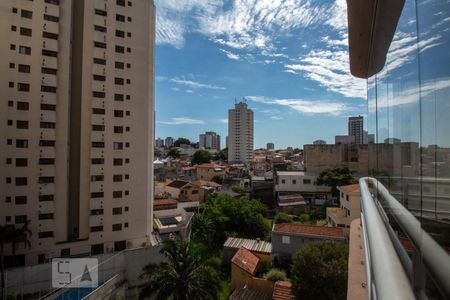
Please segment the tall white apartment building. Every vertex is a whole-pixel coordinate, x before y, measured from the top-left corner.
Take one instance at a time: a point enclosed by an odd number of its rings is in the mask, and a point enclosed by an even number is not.
[[[254,126],[253,110],[249,109],[245,102],[240,102],[235,104],[235,108],[228,111],[228,158],[229,162],[249,163],[253,157]]]
[[[205,134],[200,134],[199,137],[199,147],[202,147],[206,149],[214,149],[220,151],[220,135],[216,134],[216,132],[214,132],[208,131],[210,132],[205,132]]]
[[[0,7],[0,76],[2,84],[0,91],[0,204],[0,224],[14,224],[20,226],[29,219],[32,233],[30,250],[19,244],[16,260],[21,264],[32,264],[44,262],[53,257],[103,253],[149,244],[152,228],[152,198],[154,119],[154,63],[155,9],[151,0],[0,0]]]
[[[363,120],[363,116],[356,116],[354,117],[349,117],[348,122],[348,136],[353,136],[356,144],[363,144],[364,142],[364,133]]]
[[[168,148],[173,147],[175,140],[173,137],[166,137],[165,142],[165,147]]]
[[[155,140],[155,147],[159,148],[163,148],[164,146],[164,140],[160,138],[159,138]]]

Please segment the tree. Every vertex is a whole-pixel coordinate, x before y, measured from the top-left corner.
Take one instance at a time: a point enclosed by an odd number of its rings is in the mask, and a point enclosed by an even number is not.
[[[183,144],[190,145],[191,143],[189,139],[185,138],[178,138],[174,143],[174,147],[179,147]]]
[[[218,291],[220,287],[220,279],[216,271],[211,267],[200,260],[200,258],[192,253],[189,242],[177,240],[169,240],[165,241],[161,253],[167,260],[159,264],[149,264],[144,267],[141,277],[147,279],[145,286],[140,293],[139,298],[144,299],[144,298],[161,299],[185,300],[196,299],[203,300],[216,299]]]
[[[29,228],[30,220],[28,220],[20,227],[15,227],[14,225],[9,234],[10,234],[10,238],[11,248],[13,260],[13,266],[15,266],[15,260],[16,252],[18,244],[23,243],[24,247],[29,249],[31,246],[31,244],[28,238],[32,234],[30,229]]]
[[[161,151],[159,149],[155,148],[154,151],[154,158],[162,156],[161,155]]]
[[[171,147],[173,148],[170,148],[167,155],[173,158],[179,158],[181,156],[181,152],[179,148],[175,147]]]
[[[293,257],[293,264],[291,272],[291,278],[298,293],[304,299],[317,299],[332,300],[345,299],[347,290],[348,256],[348,248],[342,244],[332,241],[325,240],[308,244],[302,247]]]
[[[339,192],[336,187],[339,186],[357,183],[357,179],[353,176],[353,172],[346,166],[341,166],[331,169],[327,169],[321,172],[317,178],[316,183],[318,185],[326,185],[332,187],[332,193],[333,197],[339,197]]]
[[[4,263],[5,249],[5,245],[11,241],[11,233],[14,227],[14,225],[8,224],[6,225],[0,225],[0,258],[1,280],[1,291],[0,298],[4,299],[3,298],[5,295],[5,288],[6,284],[5,279],[5,267]]]
[[[225,148],[223,149],[218,152],[218,158],[223,161],[228,161],[228,148]]]
[[[224,179],[222,178],[224,177],[216,175],[212,177],[211,181],[215,182],[219,184],[223,184]]]
[[[280,281],[286,281],[287,279],[286,273],[283,271],[279,269],[274,268],[268,271],[264,276],[264,278],[268,280],[273,282]]]
[[[196,164],[209,163],[211,162],[212,156],[210,152],[206,150],[199,150],[195,152],[191,161],[192,166],[193,165]]]
[[[275,224],[282,223],[292,223],[293,221],[293,217],[285,213],[281,212],[280,212],[276,214],[274,218],[274,222]]]

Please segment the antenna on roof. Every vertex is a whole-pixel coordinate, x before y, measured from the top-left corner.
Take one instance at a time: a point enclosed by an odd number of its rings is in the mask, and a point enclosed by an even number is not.
[[[234,101],[235,99],[235,104],[237,104],[237,98],[235,96]]]

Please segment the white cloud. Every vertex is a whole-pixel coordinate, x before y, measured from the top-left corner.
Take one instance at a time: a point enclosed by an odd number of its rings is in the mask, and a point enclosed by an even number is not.
[[[195,119],[183,117],[178,117],[180,118],[172,118],[171,121],[157,121],[157,123],[169,125],[189,125],[204,124],[206,123],[202,120]]]
[[[189,93],[193,93],[193,90],[189,89],[188,89],[184,92]]]
[[[172,87],[171,89],[175,91],[180,91],[180,89],[176,87]]]
[[[159,82],[167,80],[167,77],[165,76],[157,75],[156,77],[155,75],[155,80]]]
[[[178,84],[187,86],[191,88],[197,89],[199,88],[208,89],[221,90],[225,90],[225,88],[223,87],[218,86],[214,85],[201,83],[190,80],[185,80],[187,79],[181,78],[176,77],[171,79],[170,80],[170,81]]]
[[[344,112],[350,110],[344,103],[340,103],[328,101],[315,101],[300,99],[281,99],[269,98],[262,96],[246,96],[245,98],[249,100],[261,103],[272,105],[277,105],[281,106],[288,107],[298,112],[306,114],[322,114],[339,115]]]
[[[270,119],[275,120],[281,120],[284,118],[280,116],[270,116]]]
[[[220,119],[219,121],[222,123],[228,124],[228,119]]]
[[[236,54],[229,51],[222,49],[220,49],[218,50],[226,54],[227,57],[233,60],[239,60],[240,58],[240,56]]]

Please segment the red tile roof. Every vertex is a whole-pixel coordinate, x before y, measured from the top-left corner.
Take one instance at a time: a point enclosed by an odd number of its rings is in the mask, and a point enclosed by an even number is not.
[[[260,259],[250,251],[243,247],[241,247],[232,258],[232,263],[233,263],[245,271],[251,274],[251,275],[255,275]]]
[[[173,205],[177,205],[177,200],[171,199],[155,199],[153,203],[154,206]]]
[[[199,168],[223,168],[221,169],[225,168],[224,166],[213,164],[203,163],[205,164],[201,164],[196,167]]]
[[[347,193],[345,194],[356,193],[360,194],[360,189],[359,184],[350,184],[352,185],[339,186],[338,189],[342,192]]]
[[[215,182],[211,181],[199,180],[196,180],[191,182],[191,184],[192,184],[199,187],[203,186],[212,187],[214,188],[221,187],[221,185]]]
[[[293,287],[292,283],[285,281],[277,281],[274,286],[274,289],[272,297],[273,300],[290,300],[294,299],[292,292],[293,288]]]
[[[276,232],[292,233],[297,234],[310,235],[323,236],[343,238],[344,237],[344,233],[342,228],[318,226],[299,224],[287,223],[280,223],[274,225],[273,231]]]

